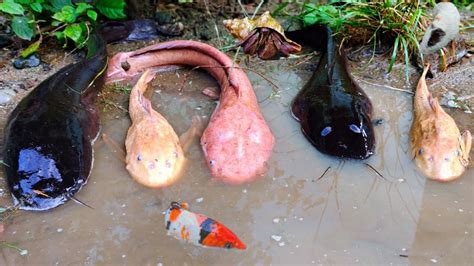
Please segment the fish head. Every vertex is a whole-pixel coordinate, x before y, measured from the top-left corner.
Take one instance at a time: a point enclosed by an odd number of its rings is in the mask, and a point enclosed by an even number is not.
[[[183,209],[187,209],[188,205],[187,203],[181,203],[183,204],[176,202],[171,202],[170,206],[165,212],[165,222],[166,230],[170,230],[169,229],[171,223],[176,221],[179,216],[180,216]]]
[[[358,159],[365,159],[369,157],[374,153],[375,145],[375,140],[372,123],[367,115],[362,114],[355,117],[334,117],[330,122],[325,124],[315,123],[316,127],[312,130],[310,138],[318,149],[323,152],[334,156]]]
[[[143,137],[133,143],[127,151],[126,164],[126,169],[137,182],[148,187],[153,187],[153,188],[169,186],[179,178],[185,161],[183,153],[180,147],[171,141],[165,142],[157,137],[152,139]]]
[[[464,159],[466,151],[463,148],[463,143],[460,143],[461,137],[459,140],[442,143],[431,142],[423,143],[425,145],[420,145],[414,152],[415,154],[414,159],[417,166],[424,175],[429,178],[441,182],[446,182],[454,180],[461,176],[467,167],[468,162]]]

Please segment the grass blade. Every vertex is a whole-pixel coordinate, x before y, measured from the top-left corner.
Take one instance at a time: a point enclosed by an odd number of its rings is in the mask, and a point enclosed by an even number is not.
[[[409,79],[409,56],[408,45],[406,40],[403,36],[400,38],[403,46],[403,48],[405,59],[405,72],[406,80],[408,83]]]
[[[396,59],[396,56],[398,52],[398,48],[400,40],[400,36],[397,36],[395,40],[393,50],[390,61],[388,70],[386,71],[389,73],[390,73],[392,69]]]

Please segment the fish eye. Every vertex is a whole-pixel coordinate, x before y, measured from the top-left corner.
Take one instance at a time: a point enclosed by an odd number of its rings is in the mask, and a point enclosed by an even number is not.
[[[423,148],[420,148],[418,151],[418,155],[422,155],[424,151]]]
[[[462,156],[461,150],[457,149],[455,152],[455,155],[459,157]]]
[[[349,129],[355,133],[356,133],[360,134],[361,132],[361,128],[360,128],[357,126],[353,124],[351,124],[350,126],[349,124]]]
[[[320,134],[322,135],[320,136],[324,136],[323,137],[328,135],[332,130],[333,129],[329,126],[326,127],[322,130]]]
[[[450,161],[450,157],[445,157],[444,160],[445,161],[449,162]]]

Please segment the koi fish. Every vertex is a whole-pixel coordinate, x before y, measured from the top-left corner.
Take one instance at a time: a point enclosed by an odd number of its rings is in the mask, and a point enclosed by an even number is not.
[[[469,157],[472,141],[471,133],[467,130],[461,134],[453,118],[446,113],[440,105],[437,99],[432,97],[428,89],[425,78],[430,64],[426,64],[417,86],[414,98],[414,116],[410,133],[411,139],[411,153],[417,167],[424,175],[431,179],[442,182],[450,181],[460,177],[469,165]]]
[[[252,86],[245,72],[226,55],[210,45],[194,41],[179,40],[160,43],[134,51],[116,54],[111,60],[107,72],[107,82],[130,79],[149,68],[176,65],[198,66],[210,73],[220,83],[221,89],[219,104],[211,116],[210,121],[201,138],[201,144],[207,164],[211,171],[212,176],[228,183],[235,184],[248,182],[265,173],[267,169],[267,163],[271,155],[274,142],[274,138],[261,112]]]
[[[246,245],[230,230],[225,226],[217,221],[204,215],[198,214],[188,211],[188,205],[185,203],[172,202],[170,207],[165,214],[165,222],[167,234],[186,242],[199,246],[214,247],[225,248],[246,249]]]

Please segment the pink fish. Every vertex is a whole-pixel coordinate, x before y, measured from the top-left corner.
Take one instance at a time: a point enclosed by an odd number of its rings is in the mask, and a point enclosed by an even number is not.
[[[207,163],[213,176],[228,183],[236,184],[250,181],[266,172],[268,161],[271,155],[274,142],[274,138],[260,111],[256,97],[251,84],[245,72],[226,55],[215,48],[206,44],[194,41],[186,41],[180,40],[160,43],[134,51],[116,54],[110,61],[106,76],[108,82],[130,79],[147,69],[163,66],[180,65],[197,66],[206,70],[219,82],[221,89],[219,105],[212,114],[209,124],[205,130],[201,139],[201,143]]]

